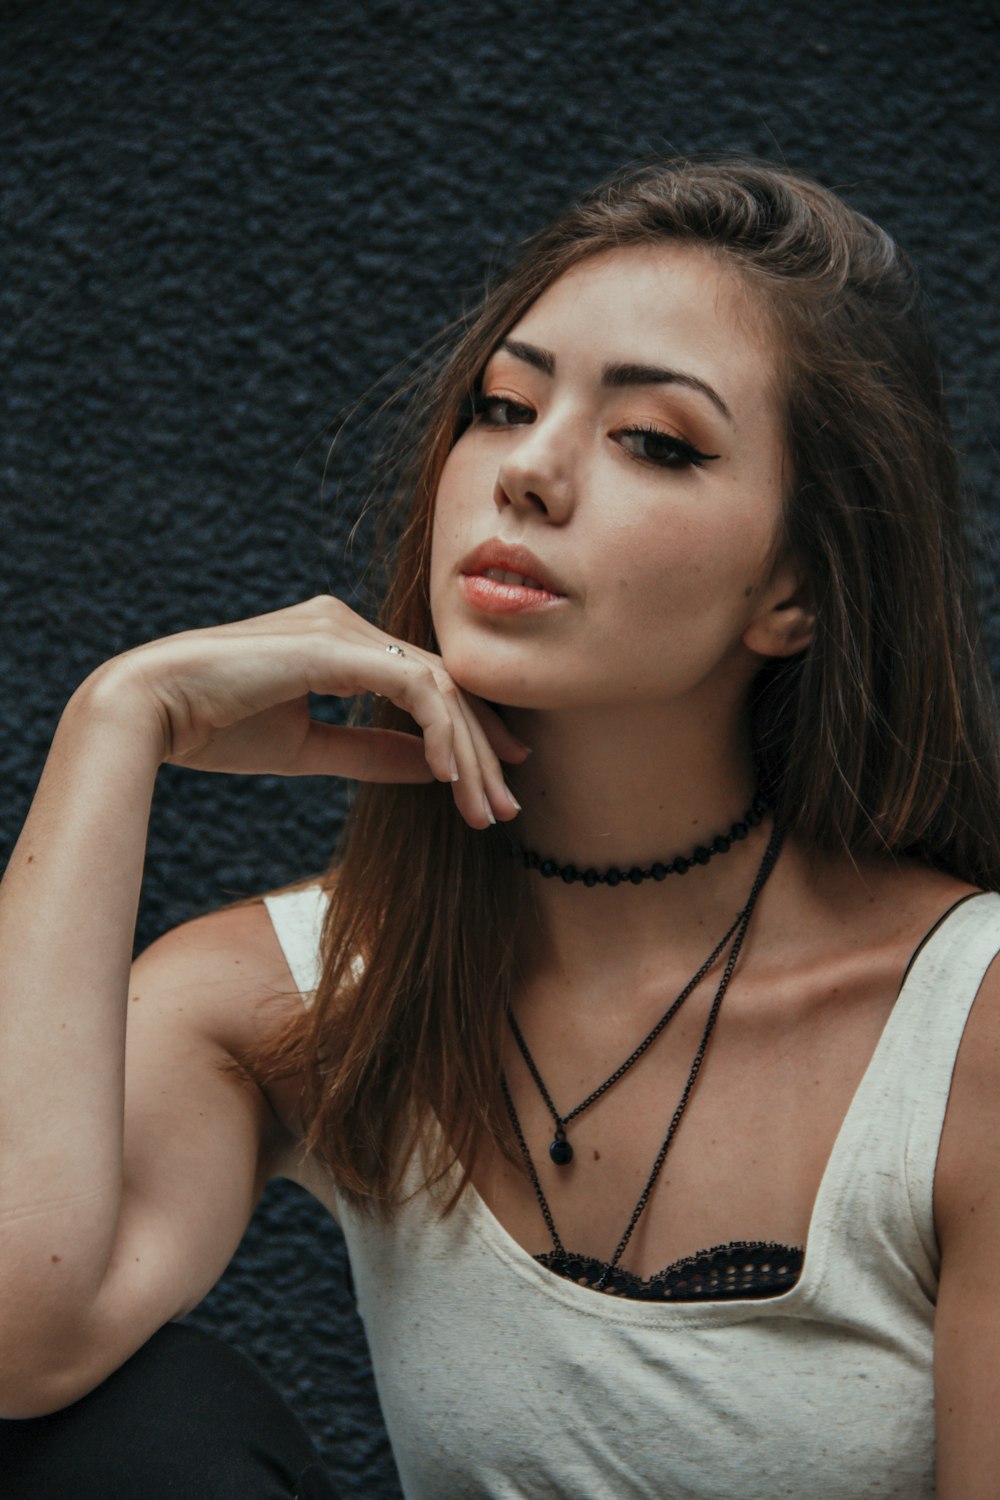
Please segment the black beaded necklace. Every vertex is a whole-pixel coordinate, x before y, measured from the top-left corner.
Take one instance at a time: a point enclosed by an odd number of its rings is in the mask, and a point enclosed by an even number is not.
[[[511,1012],[507,1014],[520,1049],[535,1082],[556,1123],[556,1135],[549,1149],[551,1157],[560,1166],[572,1160],[572,1149],[565,1137],[565,1124],[591,1104],[620,1079],[657,1036],[703,976],[709,970],[734,932],[734,940],[683,1090],[649,1176],[613,1255],[594,1287],[602,1292],[625,1250],[651,1194],[697,1078],[707,1046],[744,941],[749,922],[759,896],[776,863],[784,837],[784,830],[776,822],[747,900],[730,929],[660,1021],[625,1063],[567,1116],[559,1117]],[[509,1118],[557,1256],[564,1266],[569,1258],[559,1236],[532,1159],[511,1097],[505,1074],[501,1072],[501,1089]]]
[[[746,838],[750,829],[757,826],[770,805],[767,795],[758,790],[745,814],[730,826],[728,832],[716,836],[706,845],[699,845],[686,856],[678,855],[666,862],[655,862],[649,867],[633,866],[625,870],[613,865],[601,872],[591,867],[581,871],[571,863],[561,865],[553,859],[541,857],[537,852],[515,845],[511,854],[522,859],[526,868],[535,870],[546,878],[559,878],[569,884],[579,881],[589,888],[602,883],[614,888],[625,881],[637,884],[649,879],[661,881],[671,874],[684,874],[694,865],[705,865],[715,855],[727,852],[733,843]]]

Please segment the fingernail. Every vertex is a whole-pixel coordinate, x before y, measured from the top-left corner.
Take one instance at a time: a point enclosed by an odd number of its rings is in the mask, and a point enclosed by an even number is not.
[[[516,799],[509,786],[505,782],[505,790],[509,800],[519,813],[522,810],[521,805]]]
[[[457,782],[459,779],[459,775],[457,763],[454,753],[451,755],[450,766],[450,774],[452,782]]]
[[[488,799],[484,793],[483,801],[486,814],[491,825],[495,825],[496,819]]]

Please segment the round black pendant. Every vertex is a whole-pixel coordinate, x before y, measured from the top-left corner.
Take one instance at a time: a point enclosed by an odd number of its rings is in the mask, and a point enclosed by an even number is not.
[[[555,1164],[561,1166],[568,1164],[573,1159],[573,1148],[566,1138],[564,1132],[558,1130],[549,1148],[550,1157]]]

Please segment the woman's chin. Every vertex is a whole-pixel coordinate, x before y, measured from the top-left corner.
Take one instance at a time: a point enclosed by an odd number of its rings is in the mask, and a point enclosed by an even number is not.
[[[557,695],[555,684],[533,679],[522,670],[511,667],[504,668],[497,663],[484,660],[482,653],[448,652],[442,651],[442,661],[450,676],[463,691],[499,708],[544,709],[557,706],[553,700]]]

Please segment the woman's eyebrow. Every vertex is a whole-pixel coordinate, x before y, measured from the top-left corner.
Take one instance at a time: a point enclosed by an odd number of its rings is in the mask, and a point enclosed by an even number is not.
[[[709,399],[729,422],[735,426],[735,420],[723,399],[708,383],[691,374],[664,367],[629,362],[605,364],[602,369],[602,385],[612,388],[648,384],[677,384],[693,390]],[[498,348],[525,362],[547,375],[554,376],[556,365],[555,356],[549,351],[522,341],[504,338]]]
[[[527,363],[547,375],[552,376],[555,372],[555,357],[552,353],[537,346],[505,337],[499,344],[497,352],[502,350]]]

